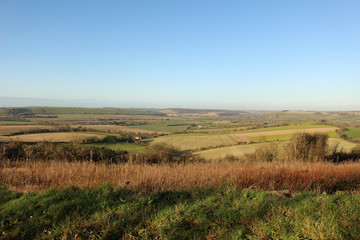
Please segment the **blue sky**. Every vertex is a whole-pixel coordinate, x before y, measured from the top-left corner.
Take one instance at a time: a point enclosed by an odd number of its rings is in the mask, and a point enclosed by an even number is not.
[[[215,1],[209,0],[119,1],[63,0],[0,0],[0,96],[51,99],[70,101],[92,101],[105,106],[130,107],[173,107],[271,110],[292,109],[325,110],[360,110],[360,0],[300,0],[294,1],[258,0]]]

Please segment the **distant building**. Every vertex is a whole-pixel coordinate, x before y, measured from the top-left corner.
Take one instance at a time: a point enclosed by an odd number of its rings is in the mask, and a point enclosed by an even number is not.
[[[136,135],[135,140],[141,140],[143,138],[141,136],[137,136]]]

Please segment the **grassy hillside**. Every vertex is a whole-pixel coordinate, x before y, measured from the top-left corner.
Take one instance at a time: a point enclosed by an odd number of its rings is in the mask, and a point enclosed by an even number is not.
[[[238,191],[229,186],[225,186],[217,188],[203,188],[191,191],[178,191],[143,194],[122,189],[115,189],[108,185],[82,190],[74,188],[62,190],[48,190],[42,193],[28,193],[24,194],[12,192],[4,187],[0,188],[0,225],[1,239],[182,239],[357,239],[360,234],[360,194],[351,195],[341,192],[331,195],[306,192],[292,195],[280,192],[274,193],[250,190]]]

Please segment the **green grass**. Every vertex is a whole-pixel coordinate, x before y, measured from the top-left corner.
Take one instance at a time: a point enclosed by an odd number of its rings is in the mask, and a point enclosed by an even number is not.
[[[253,190],[235,191],[232,187],[206,188],[190,191],[177,191],[147,194],[128,191],[124,189],[115,189],[108,185],[82,190],[74,188],[63,190],[48,190],[42,193],[13,193],[4,187],[0,188],[0,229],[1,239],[151,239],[307,239],[357,239],[360,234],[360,195],[340,192],[331,195],[306,192],[290,196]]]
[[[95,143],[93,144],[87,144],[84,146],[91,146],[101,148],[108,148],[114,150],[122,151],[126,151],[134,153],[145,153],[147,152],[145,148],[146,148],[146,146],[134,144],[132,143]]]
[[[360,128],[351,127],[347,127],[347,129],[349,130],[345,131],[345,134],[348,138],[356,140],[360,140]]]

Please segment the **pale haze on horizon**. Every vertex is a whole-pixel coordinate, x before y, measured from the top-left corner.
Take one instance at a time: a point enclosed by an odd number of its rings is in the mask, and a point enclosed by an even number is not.
[[[242,1],[144,1],[26,0],[1,0],[0,5],[0,98],[0,106],[8,105],[6,101],[17,98],[25,106],[30,99],[42,106],[56,104],[93,106],[166,108],[171,107],[270,110],[292,109],[317,110],[360,110],[360,0],[341,0],[268,1],[264,0]]]

